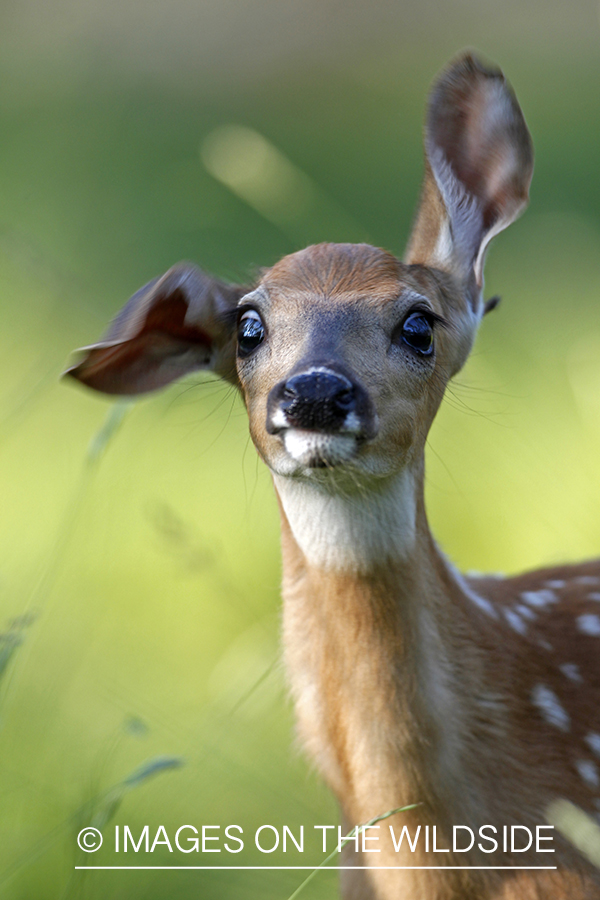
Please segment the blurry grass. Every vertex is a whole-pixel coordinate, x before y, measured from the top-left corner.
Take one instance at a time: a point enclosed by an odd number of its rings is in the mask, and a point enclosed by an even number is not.
[[[321,187],[260,133],[247,127],[232,124],[219,127],[206,136],[200,146],[200,156],[208,172],[278,229],[297,246],[324,240],[336,241],[336,234],[343,234],[354,242],[370,242],[369,237],[365,229],[338,204],[329,197]]]
[[[600,869],[600,827],[597,822],[580,808],[569,801],[564,799],[559,799],[550,804],[546,812],[547,821],[552,825],[596,867]]]
[[[4,890],[11,879],[15,877],[21,868],[29,866],[67,836],[73,841],[76,857],[75,865],[81,865],[83,860],[90,857],[83,856],[76,843],[77,835],[81,829],[90,826],[102,832],[117,813],[126,795],[160,773],[180,767],[184,762],[178,758],[166,757],[158,757],[143,764],[134,770],[129,776],[84,804],[66,821],[58,825],[32,846],[27,849],[22,858],[17,860],[0,874],[0,888]],[[76,876],[72,876],[68,883],[63,896],[68,896]]]
[[[0,681],[1,681],[15,652],[21,645],[24,639],[24,630],[31,625],[34,618],[31,614],[25,614],[11,621],[6,631],[0,634]]]
[[[339,846],[322,861],[304,880],[287,900],[295,900],[304,890],[307,885],[315,878],[319,871],[326,867],[350,841],[355,840],[368,828],[396,814],[408,811],[415,808],[420,805],[418,803],[390,810],[373,818],[366,823],[361,824],[354,826],[346,836],[339,841]]]
[[[30,624],[43,608],[46,599],[62,563],[96,469],[111,440],[119,429],[126,414],[132,404],[124,400],[112,405],[103,424],[93,437],[86,453],[79,482],[65,511],[54,541],[31,593],[23,608],[23,612],[13,623],[10,630],[2,637],[4,648],[0,645],[0,679],[15,650],[22,641],[21,633],[25,624]],[[2,686],[2,707],[6,702],[6,697],[10,690],[10,678]]]

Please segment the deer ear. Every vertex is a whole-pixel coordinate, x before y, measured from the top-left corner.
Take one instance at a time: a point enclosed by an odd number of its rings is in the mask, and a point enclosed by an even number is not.
[[[158,389],[193,371],[208,369],[237,385],[235,362],[235,311],[239,299],[245,292],[244,288],[225,284],[211,278],[191,264],[179,263],[162,276],[150,282],[132,296],[117,316],[101,341],[83,349],[84,355],[80,361],[66,370],[65,374],[96,390],[109,394],[135,395]]]
[[[422,199],[407,255],[408,263],[419,263],[448,271],[463,283],[474,278],[478,295],[482,286],[484,257],[490,240],[517,218],[527,204],[529,187],[533,170],[533,149],[530,135],[516,97],[499,69],[485,67],[470,54],[465,54],[452,64],[437,80],[430,94],[425,133],[426,171]]]

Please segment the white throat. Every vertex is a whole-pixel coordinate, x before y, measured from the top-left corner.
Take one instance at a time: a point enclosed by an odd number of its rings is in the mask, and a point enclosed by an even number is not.
[[[310,565],[329,571],[364,571],[376,564],[392,559],[406,559],[414,548],[416,529],[416,478],[412,470],[406,468],[389,480],[385,479],[368,489],[352,488],[352,492],[338,490],[337,485],[274,474],[274,482],[295,540]]]

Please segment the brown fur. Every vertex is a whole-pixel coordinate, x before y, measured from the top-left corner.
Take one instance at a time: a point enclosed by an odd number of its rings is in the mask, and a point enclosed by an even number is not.
[[[413,263],[427,265],[432,259],[434,251],[439,235],[440,229],[445,220],[446,216],[444,205],[429,164],[426,162],[420,205],[415,221],[407,251],[407,259]]]
[[[307,565],[282,514],[282,541],[284,564],[284,645],[303,741],[341,801],[349,822],[365,822],[388,809],[419,802],[419,808],[381,823],[381,852],[376,859],[360,855],[354,865],[558,865],[558,872],[457,872],[371,871],[376,898],[410,897],[418,900],[471,898],[513,900],[600,897],[600,888],[594,871],[560,836],[553,844],[558,852],[549,856],[469,853],[461,856],[396,853],[386,837],[389,823],[399,832],[402,826],[437,825],[440,847],[447,847],[452,825],[469,825],[475,832],[482,825],[546,825],[546,809],[552,800],[563,796],[594,815],[593,793],[585,787],[573,763],[591,755],[582,738],[588,730],[600,729],[600,676],[594,639],[576,635],[572,613],[594,607],[583,602],[576,584],[565,591],[565,604],[526,637],[517,636],[506,622],[492,620],[462,594],[430,537],[423,517],[417,554],[404,564],[387,565],[357,577],[329,577]],[[476,581],[478,589],[500,607],[513,604],[524,590],[542,589],[549,580],[600,574],[600,563],[533,572],[513,579]],[[567,735],[546,723],[531,701],[531,690],[537,682],[550,686],[573,717],[573,728]],[[561,674],[559,663],[578,659],[586,686],[585,693]],[[539,639],[546,634],[556,638],[563,633],[559,652],[539,648]],[[432,699],[430,678],[438,679],[445,696]],[[315,683],[306,685],[308,671]]]
[[[267,291],[274,286],[278,292],[302,292],[311,296],[352,295],[368,300],[382,300],[397,296],[399,282],[403,267],[394,256],[367,244],[337,244],[321,243],[285,257],[268,270],[261,283]]]

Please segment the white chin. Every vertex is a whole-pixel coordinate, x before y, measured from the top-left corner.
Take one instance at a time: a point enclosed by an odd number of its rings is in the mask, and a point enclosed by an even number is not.
[[[335,435],[293,428],[289,428],[284,433],[283,439],[285,448],[290,457],[303,466],[311,468],[336,466],[349,461],[355,456],[358,448],[358,444],[355,434],[339,434]]]

